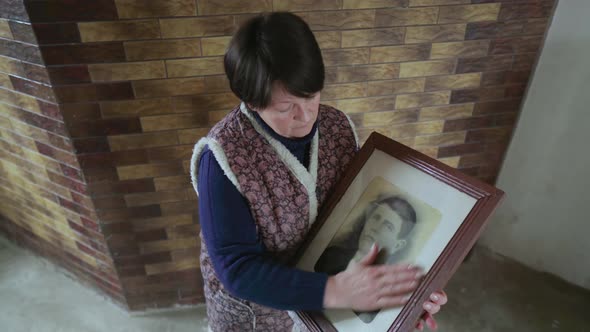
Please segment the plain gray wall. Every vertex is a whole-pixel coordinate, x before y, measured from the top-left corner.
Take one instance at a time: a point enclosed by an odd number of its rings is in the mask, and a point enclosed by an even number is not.
[[[507,198],[492,219],[480,242],[494,251],[515,259],[535,269],[549,272],[577,285],[590,289],[590,56],[590,0],[561,0],[558,5],[516,129],[496,186],[507,192]]]

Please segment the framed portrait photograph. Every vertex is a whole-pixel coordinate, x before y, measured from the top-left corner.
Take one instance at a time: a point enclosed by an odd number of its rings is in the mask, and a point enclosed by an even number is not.
[[[351,332],[376,331],[403,332],[412,331],[423,312],[422,305],[432,292],[442,289],[473,246],[488,219],[505,195],[502,191],[380,134],[373,132],[353,160],[321,211],[297,257],[296,266],[307,271],[323,272],[334,275],[346,269],[349,264],[365,256],[373,243],[379,243],[380,251],[375,264],[387,264],[410,263],[424,268],[425,276],[405,306],[370,312],[356,312],[352,310],[325,310],[321,312],[296,312],[298,316],[311,331],[340,331]]]

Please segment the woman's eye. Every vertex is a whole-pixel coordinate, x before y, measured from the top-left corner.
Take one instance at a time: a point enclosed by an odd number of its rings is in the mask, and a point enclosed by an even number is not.
[[[394,229],[393,225],[389,221],[385,220],[384,223],[385,226],[391,231],[395,230]]]
[[[278,111],[281,113],[286,113],[290,111],[292,107],[292,104],[290,104],[287,108],[281,109]]]

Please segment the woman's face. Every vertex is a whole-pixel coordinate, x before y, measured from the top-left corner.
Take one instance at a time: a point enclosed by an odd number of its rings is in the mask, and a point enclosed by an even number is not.
[[[284,137],[291,138],[298,138],[303,137],[310,133],[316,120],[318,115],[320,96],[320,91],[312,97],[308,99],[294,96],[287,92],[279,82],[274,82],[272,89],[272,98],[269,106],[264,109],[256,110],[260,116],[275,132]]]
[[[406,241],[398,238],[404,220],[393,210],[387,204],[380,204],[367,216],[367,220],[359,238],[359,250],[364,253],[368,252],[373,243],[377,243],[379,247],[385,249],[391,255],[405,247]]]

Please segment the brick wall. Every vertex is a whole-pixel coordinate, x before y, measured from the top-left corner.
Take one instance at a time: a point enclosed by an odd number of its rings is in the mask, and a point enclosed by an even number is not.
[[[54,91],[51,85],[51,73],[44,64],[41,50],[22,1],[11,1],[1,0],[0,6],[0,229],[4,235],[65,267],[85,282],[100,289],[119,302],[125,301],[120,283],[104,237],[99,228],[99,222],[83,172],[74,150],[72,142]]]
[[[67,184],[44,175],[42,179],[59,189],[40,186],[70,203],[52,206],[50,210],[71,214],[72,209],[86,208],[89,216],[63,224],[64,232],[73,232],[88,219],[99,225],[95,239],[105,239],[114,265],[124,303],[132,310],[203,301],[198,266],[198,234],[197,201],[188,177],[188,162],[193,144],[238,102],[230,91],[223,74],[222,57],[230,37],[240,23],[258,12],[284,10],[296,12],[310,24],[322,49],[326,66],[326,86],[321,99],[349,114],[357,126],[362,140],[372,131],[378,131],[489,182],[495,181],[553,6],[554,0],[319,0],[310,5],[308,1],[286,0],[179,0],[159,1],[137,0],[46,0],[26,1],[26,11],[4,6],[17,0],[0,0],[4,19],[0,23],[0,76],[3,111],[0,124],[5,132],[28,138],[21,122],[64,140],[69,145],[53,149],[51,142],[26,148],[9,136],[2,135],[2,180],[8,187],[0,192],[15,204],[2,205],[2,213],[25,229],[33,222],[22,218],[15,208],[27,197],[38,215],[47,198],[22,194],[29,186],[30,176],[21,173],[52,174],[59,169]],[[73,198],[55,191],[72,183],[84,187]],[[28,12],[34,33],[23,34],[13,20],[26,20]],[[34,160],[12,150],[18,147],[36,156]],[[36,38],[22,43],[10,41],[20,34],[21,38]],[[25,67],[39,69],[42,75]],[[42,231],[30,236],[41,237]]]

